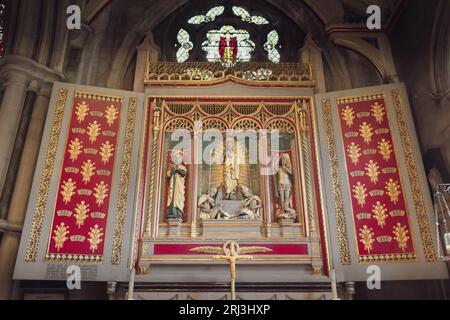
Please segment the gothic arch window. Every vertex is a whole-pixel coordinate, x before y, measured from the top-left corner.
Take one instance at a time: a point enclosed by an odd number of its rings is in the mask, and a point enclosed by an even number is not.
[[[296,62],[298,49],[302,47],[305,36],[304,31],[295,23],[268,3],[245,0],[240,1],[218,0],[205,2],[194,0],[181,7],[160,23],[154,31],[155,39],[161,50],[161,60],[178,62],[203,61],[219,63],[226,67],[232,67],[239,62],[265,62],[269,63]]]

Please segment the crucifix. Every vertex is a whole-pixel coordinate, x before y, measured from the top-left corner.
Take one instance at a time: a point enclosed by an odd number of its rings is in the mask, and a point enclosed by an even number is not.
[[[252,253],[260,253],[272,251],[272,250],[266,247],[251,246],[245,247],[240,247],[238,243],[234,241],[228,241],[221,247],[207,246],[197,247],[190,249],[190,251],[215,254],[212,259],[219,260],[224,260],[228,262],[230,267],[230,282],[231,300],[236,300],[235,286],[236,272],[236,262],[239,260],[252,260],[253,256],[247,254]]]

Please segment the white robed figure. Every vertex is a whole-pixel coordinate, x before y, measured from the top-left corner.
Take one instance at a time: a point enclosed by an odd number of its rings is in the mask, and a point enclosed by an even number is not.
[[[182,164],[184,153],[180,150],[174,152],[173,157],[173,162],[170,166],[167,172],[167,177],[170,178],[169,182],[169,186],[167,204],[167,219],[178,219],[183,220],[184,214],[183,214],[185,202],[185,180],[187,173],[186,167]]]

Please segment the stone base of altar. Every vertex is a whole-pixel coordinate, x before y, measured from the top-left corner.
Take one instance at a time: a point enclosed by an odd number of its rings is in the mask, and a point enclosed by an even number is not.
[[[262,220],[225,220],[209,219],[205,219],[201,221],[201,233],[200,237],[207,239],[222,239],[222,238],[239,240],[240,239],[257,239],[262,238]]]

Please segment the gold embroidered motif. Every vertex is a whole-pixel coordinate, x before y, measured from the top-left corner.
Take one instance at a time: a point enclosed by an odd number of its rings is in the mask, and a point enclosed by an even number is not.
[[[89,204],[86,204],[85,201],[81,201],[81,203],[79,203],[75,209],[76,214],[74,216],[76,219],[76,223],[78,227],[79,228],[84,225],[84,223],[88,216],[89,211]]]
[[[371,160],[366,165],[366,172],[367,176],[369,176],[372,183],[376,184],[379,180],[378,177],[380,173],[379,168],[379,167],[375,161]]]
[[[63,190],[59,193],[63,196],[63,201],[66,205],[67,204],[71,201],[72,196],[75,194],[76,184],[70,177],[68,180],[63,182],[62,189]]]
[[[360,242],[364,245],[364,249],[370,254],[370,252],[373,248],[373,244],[375,241],[374,237],[373,239],[374,233],[371,231],[373,230],[372,228],[368,228],[367,225],[364,225],[362,229],[360,229],[360,233],[359,234],[360,238]]]
[[[72,139],[69,145],[69,149],[68,151],[70,155],[70,158],[72,161],[73,162],[77,160],[79,155],[82,153],[83,144],[82,143],[78,138],[75,138],[73,141]]]
[[[381,204],[378,200],[374,206],[373,207],[373,211],[372,209],[373,216],[377,221],[378,225],[382,228],[384,227],[386,223],[386,218],[389,216],[386,214],[387,210],[384,204]]]
[[[354,196],[360,206],[362,207],[365,205],[366,201],[367,194],[367,190],[365,186],[365,184],[361,184],[361,182],[357,182],[357,186],[356,184],[353,189]]]
[[[64,223],[60,223],[60,225],[58,225],[54,231],[54,234],[53,239],[55,242],[55,248],[57,249],[58,253],[64,246],[65,241],[68,240],[69,228],[67,225],[66,227]]]
[[[357,165],[359,163],[359,159],[361,156],[361,149],[357,143],[356,145],[353,141],[347,148],[348,156],[351,160],[353,164]]]
[[[98,227],[100,226],[96,225],[92,228],[90,228],[90,232],[88,232],[89,238],[88,237],[88,241],[90,244],[90,249],[94,254],[98,249],[99,244],[102,242],[103,231],[102,233],[103,229]]]
[[[89,108],[88,104],[84,101],[80,104],[79,102],[76,108],[75,114],[77,115],[77,120],[80,124],[81,123],[86,119],[84,118],[88,115],[89,109]]]
[[[88,131],[87,133],[89,137],[89,141],[92,143],[94,143],[97,139],[97,138],[100,134],[101,128],[100,123],[99,125],[97,121],[93,121],[95,122],[90,123],[87,129],[88,129]]]
[[[81,168],[81,173],[83,178],[83,182],[86,184],[90,182],[91,178],[95,173],[96,168],[94,163],[90,160],[88,160],[84,162]]]
[[[96,186],[94,189],[95,193],[94,192],[94,196],[96,200],[96,204],[99,206],[103,205],[105,199],[108,195],[108,185],[103,182],[105,181],[101,181],[98,185],[97,183]]]
[[[103,143],[100,149],[100,155],[102,159],[103,164],[107,164],[112,156],[113,155],[114,147],[108,140],[106,143]]]
[[[110,126],[111,127],[114,123],[117,118],[118,120],[118,115],[119,113],[117,109],[117,108],[114,107],[114,105],[110,105],[106,110],[106,114],[105,115],[107,122],[108,126]]]
[[[360,125],[359,131],[364,140],[365,143],[370,144],[371,140],[372,142],[372,137],[374,133],[371,125],[366,123],[367,122],[362,122],[364,123]]]
[[[378,151],[382,156],[385,161],[389,161],[391,157],[391,153],[393,152],[392,147],[392,146],[389,142],[384,139],[382,139],[378,144]]]
[[[399,201],[400,191],[400,187],[397,181],[395,181],[391,178],[390,180],[385,183],[385,189],[390,198],[391,202],[392,202],[395,204]]]
[[[346,106],[344,110],[342,111],[342,115],[343,119],[346,123],[347,126],[350,127],[352,126],[354,122],[352,121],[355,119],[355,115],[354,111],[350,106]]]
[[[380,105],[377,101],[371,108],[372,114],[375,118],[376,122],[377,122],[380,124],[383,122],[385,113],[383,105]]]
[[[406,226],[402,226],[400,223],[396,223],[398,224],[394,227],[393,233],[394,235],[394,240],[396,240],[400,249],[401,249],[403,253],[406,249],[408,244],[407,243],[410,238],[408,235],[409,231],[406,228]]]

